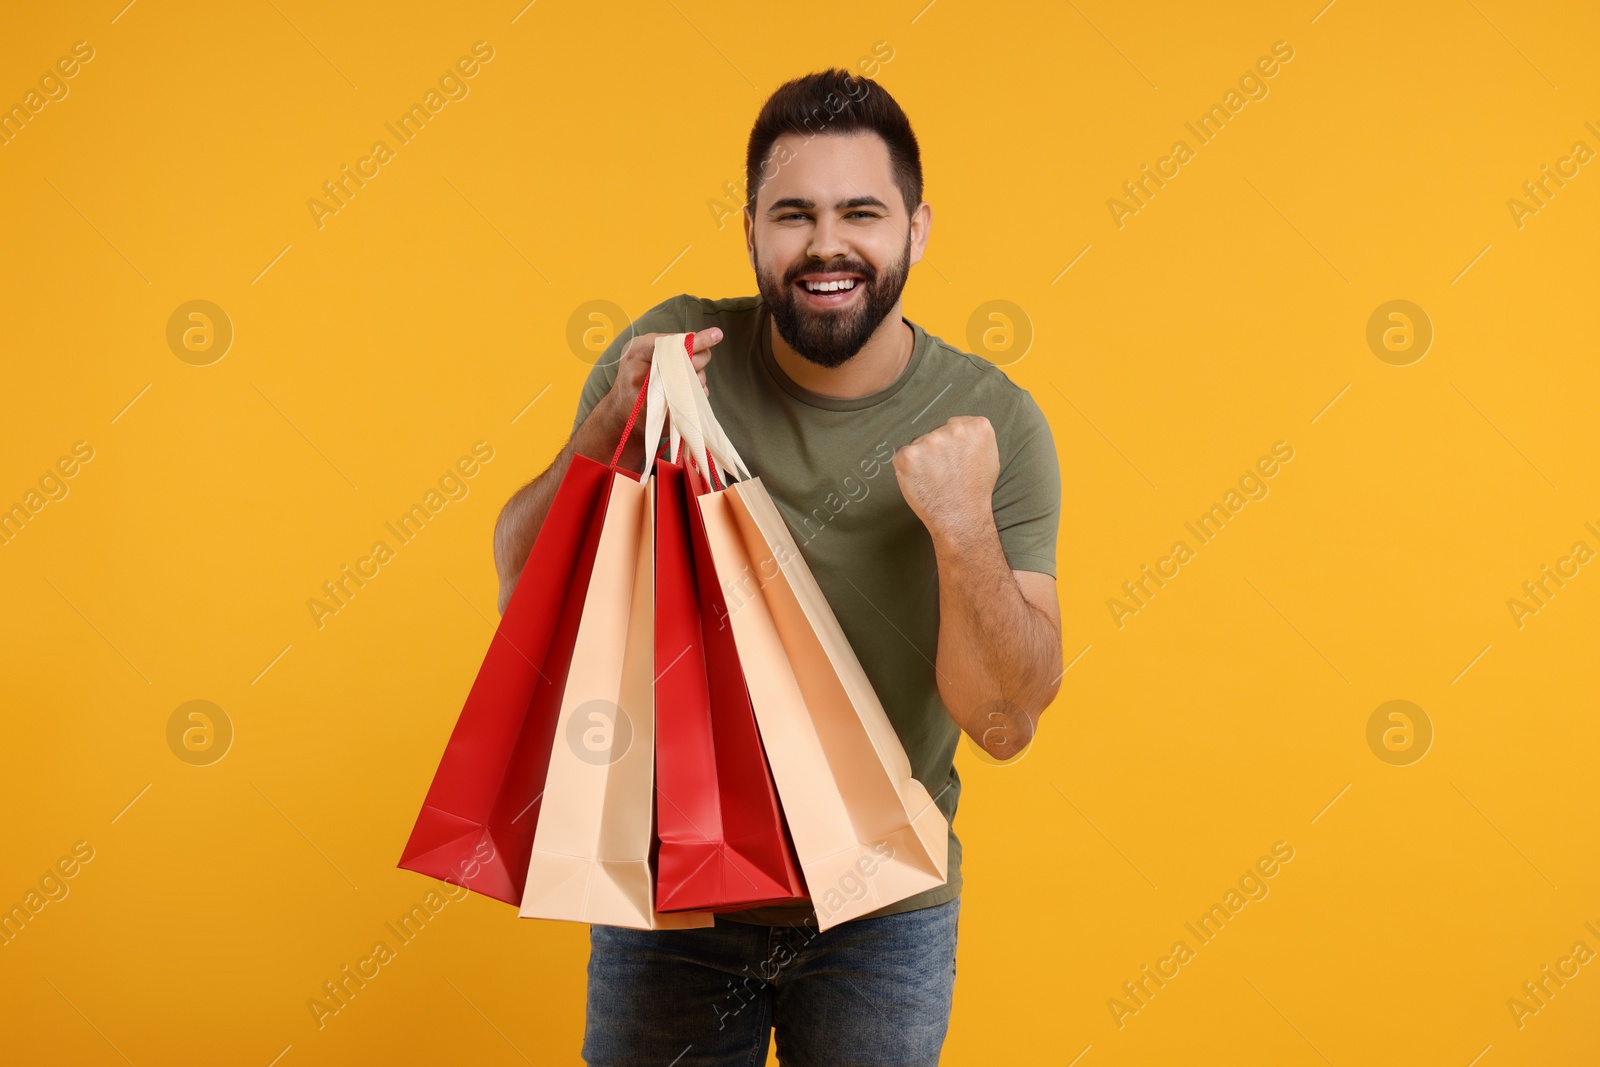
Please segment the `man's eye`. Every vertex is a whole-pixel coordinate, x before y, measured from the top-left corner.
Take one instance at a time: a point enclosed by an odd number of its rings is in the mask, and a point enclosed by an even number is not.
[[[850,213],[847,217],[858,215],[868,218],[874,218],[878,217],[874,213],[867,211],[856,211]]]

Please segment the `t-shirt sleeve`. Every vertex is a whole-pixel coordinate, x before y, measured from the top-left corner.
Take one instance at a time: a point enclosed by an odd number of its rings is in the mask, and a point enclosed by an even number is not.
[[[1061,497],[1059,462],[1052,434],[1044,414],[1027,391],[1019,389],[1020,397],[1006,427],[997,428],[997,440],[1008,446],[1001,456],[1001,469],[992,498],[995,520],[1002,547],[1012,569],[1043,572],[1056,577],[1056,553]]]
[[[694,327],[689,324],[689,309],[695,298],[681,294],[651,307],[616,335],[591,369],[582,388],[572,429],[574,433],[601,399],[608,393],[614,383],[622,353],[632,339],[642,334],[690,332]]]

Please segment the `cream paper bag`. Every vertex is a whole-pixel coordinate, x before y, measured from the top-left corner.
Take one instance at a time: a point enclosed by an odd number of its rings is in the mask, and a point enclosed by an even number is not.
[[[731,623],[762,738],[794,845],[822,931],[947,882],[948,823],[922,784],[914,778],[904,748],[834,614],[759,477],[698,497],[719,577],[723,580]]]

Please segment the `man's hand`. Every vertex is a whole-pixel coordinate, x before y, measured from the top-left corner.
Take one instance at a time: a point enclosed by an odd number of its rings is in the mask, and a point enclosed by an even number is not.
[[[581,428],[585,441],[579,451],[609,463],[650,367],[657,339],[668,334],[658,332],[639,335],[627,344],[619,360],[616,377],[610,390],[597,404]],[[709,394],[705,368],[712,355],[711,348],[724,337],[720,328],[712,327],[695,333],[691,360],[703,389]],[[643,451],[644,418],[642,407],[620,462],[625,469],[638,469],[644,460]],[[603,457],[596,457],[596,451],[605,452]]]
[[[499,610],[503,614],[540,529],[574,455],[580,454],[603,464],[609,464],[651,362],[656,340],[665,334],[649,333],[633,338],[623,349],[613,386],[578,427],[551,465],[529,484],[522,487],[501,510],[494,532],[494,558],[500,581]],[[714,327],[695,333],[691,363],[709,396],[705,368],[711,357],[710,347],[722,339],[722,331]],[[644,469],[643,418],[639,417],[619,461],[626,470]]]
[[[903,497],[935,538],[993,523],[992,498],[999,471],[997,444],[992,424],[984,416],[954,416],[941,426],[919,436],[895,451],[892,462]]]

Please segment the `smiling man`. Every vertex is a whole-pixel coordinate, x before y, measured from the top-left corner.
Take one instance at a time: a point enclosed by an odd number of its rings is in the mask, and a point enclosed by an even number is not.
[[[961,846],[952,828],[961,786],[952,759],[963,732],[997,760],[1025,749],[1063,674],[1054,565],[1061,483],[1052,435],[1039,406],[998,368],[937,338],[902,316],[902,293],[912,266],[923,259],[931,227],[917,143],[905,113],[878,84],[835,69],[785,83],[764,105],[749,136],[744,234],[760,295],[718,299],[679,295],[649,310],[610,346],[584,385],[570,439],[551,467],[507,502],[494,533],[502,612],[573,453],[608,462],[644,378],[658,334],[695,332],[694,365],[728,437],[778,505],[904,745],[914,773],[950,821],[948,883],[820,933],[808,903],[720,915],[712,928],[669,932],[592,926],[584,1058],[591,1064],[759,1065],[775,1029],[780,1062],[799,1065],[936,1064],[948,1026],[954,980]],[[642,428],[634,429],[623,465],[642,469]]]

